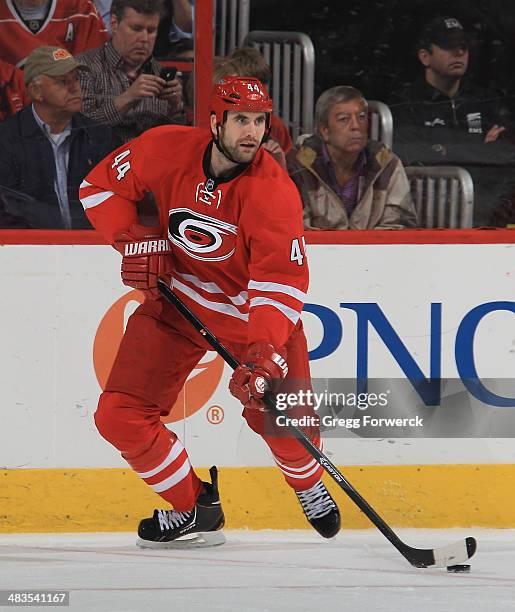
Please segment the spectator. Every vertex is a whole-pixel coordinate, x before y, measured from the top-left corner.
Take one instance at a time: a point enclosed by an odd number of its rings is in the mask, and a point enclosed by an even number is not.
[[[11,0],[0,2],[0,57],[5,61],[19,67],[23,65],[31,51],[40,46],[47,45],[63,47],[73,54],[77,54],[100,45],[108,38],[107,33],[92,1],[93,0]]]
[[[237,66],[239,76],[251,76],[261,81],[268,89],[271,78],[271,72],[270,67],[262,53],[258,49],[251,47],[244,47],[233,50],[227,59]],[[292,142],[289,130],[282,119],[274,114],[272,120],[270,138],[277,142],[286,155],[292,147]]]
[[[415,82],[407,86],[391,100],[396,124],[435,128],[443,127],[462,130],[472,134],[481,135],[485,143],[495,141],[505,129],[505,123],[508,118],[507,111],[491,92],[465,79],[469,61],[469,37],[458,20],[451,17],[437,17],[428,23],[423,29],[417,43],[417,56],[424,69],[424,74]]]
[[[194,7],[194,0],[167,0],[164,16],[159,25],[156,43],[155,52],[156,57],[162,58],[167,57],[192,57],[194,48],[193,39]]]
[[[315,124],[317,133],[309,136],[291,150],[287,157],[288,170],[300,193],[304,204],[304,225],[306,229],[391,229],[417,226],[417,220],[405,171],[398,157],[380,142],[367,141],[368,125],[367,101],[356,88],[345,86],[338,86],[325,91],[317,101],[315,111]]]
[[[40,218],[39,227],[74,228],[85,228],[90,227],[78,198],[78,188],[83,178],[95,164],[117,146],[110,130],[103,126],[98,126],[81,114],[81,91],[77,75],[78,71],[87,69],[62,48],[43,46],[33,51],[26,62],[24,77],[32,104],[0,125],[0,185],[37,199],[45,209],[45,215],[40,215],[41,211],[33,210],[34,216]]]
[[[509,112],[498,95],[472,82],[466,77],[469,61],[469,37],[459,21],[451,17],[436,17],[423,28],[417,44],[418,59],[424,68],[424,74],[412,84],[406,86],[396,95],[390,99],[394,120],[394,149],[405,164],[458,165],[468,169],[474,181],[474,226],[489,224],[492,211],[505,202],[514,189],[511,177],[515,163],[515,148],[504,135],[509,122]]]
[[[4,120],[8,117],[15,114],[30,102],[23,79],[23,75],[22,71],[12,65],[0,60],[0,122]]]
[[[161,67],[152,56],[159,22],[162,11],[163,0],[113,0],[111,8],[112,39],[101,47],[81,55],[77,59],[88,66],[90,71],[79,74],[84,95],[84,113],[95,121],[111,126],[121,141],[127,142],[151,127],[163,124],[184,122],[182,111],[182,84],[177,78],[168,82],[159,77]]]

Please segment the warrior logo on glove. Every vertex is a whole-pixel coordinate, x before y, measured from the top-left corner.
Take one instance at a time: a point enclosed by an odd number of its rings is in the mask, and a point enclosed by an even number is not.
[[[158,227],[152,228],[134,224],[128,231],[115,233],[113,246],[122,254],[121,278],[124,284],[144,292],[146,296],[152,299],[156,299],[160,297],[157,284],[159,278],[168,276],[171,270],[171,246],[168,240],[162,238],[162,230]]]
[[[160,253],[170,253],[170,245],[167,240],[161,239],[159,240],[150,240],[146,241],[125,243],[124,256],[129,256],[145,254]]]

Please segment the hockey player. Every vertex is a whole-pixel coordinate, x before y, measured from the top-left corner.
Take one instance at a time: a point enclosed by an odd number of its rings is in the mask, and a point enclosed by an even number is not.
[[[300,316],[308,284],[308,269],[304,250],[301,203],[296,188],[282,169],[261,146],[269,130],[273,103],[257,78],[225,77],[214,87],[211,98],[211,131],[179,126],[161,126],[148,131],[104,159],[86,178],[81,187],[81,198],[90,221],[122,255],[122,280],[126,285],[142,290],[148,298],[129,319],[121,345],[94,418],[100,434],[120,450],[125,460],[174,510],[156,510],[153,517],[142,520],[138,529],[140,546],[161,547],[186,534],[213,531],[223,527],[224,517],[218,494],[216,468],[211,469],[212,484],[199,480],[178,437],[161,423],[160,416],[168,413],[187,377],[209,347],[172,306],[158,296],[157,277],[165,277],[180,297],[243,363],[232,375],[229,391],[244,404],[243,414],[251,428],[264,438],[287,482],[294,490],[310,523],[323,537],[333,537],[341,527],[338,508],[321,481],[322,469],[296,439],[266,426],[267,414],[262,403],[264,379],[271,387],[279,381],[284,385],[310,380],[307,347]],[[161,228],[138,226],[135,204],[148,192],[152,192],[158,205]],[[319,430],[308,432],[315,444],[320,444]]]

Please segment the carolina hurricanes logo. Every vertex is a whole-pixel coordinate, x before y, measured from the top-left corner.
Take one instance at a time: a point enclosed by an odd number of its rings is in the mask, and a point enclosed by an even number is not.
[[[254,383],[255,390],[260,394],[264,394],[267,388],[267,384],[264,378],[260,376],[255,378]]]
[[[168,235],[171,242],[179,247],[194,259],[208,261],[221,261],[229,258],[235,250],[237,227],[228,223],[197,213],[185,208],[169,210],[169,222]]]

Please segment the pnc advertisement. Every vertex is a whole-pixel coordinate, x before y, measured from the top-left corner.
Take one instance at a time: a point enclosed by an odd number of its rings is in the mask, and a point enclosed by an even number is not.
[[[377,447],[365,437],[386,440],[401,436],[454,437],[453,446],[435,445],[431,439],[420,439],[416,445],[381,443],[381,461],[392,463],[492,461],[511,462],[515,395],[515,246],[506,244],[372,245],[308,245],[310,288],[302,316],[308,341],[313,388],[323,399],[320,410],[350,426],[324,431],[327,445],[338,462],[357,464],[378,461]],[[5,419],[13,426],[0,432],[0,439],[7,467],[123,466],[118,453],[99,436],[92,417],[112,365],[128,319],[143,297],[120,284],[119,255],[105,245],[6,245],[0,253],[4,293],[2,327]],[[264,465],[262,441],[249,430],[241,416],[241,406],[229,393],[230,368],[213,352],[208,352],[192,373],[166,420],[187,445],[197,465],[209,465],[215,447],[220,465]],[[381,428],[373,425],[383,417],[423,422],[425,427]],[[331,393],[346,394],[345,401],[330,406]],[[37,256],[37,275],[32,266]]]

